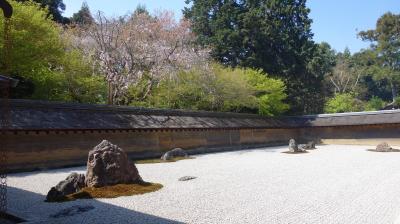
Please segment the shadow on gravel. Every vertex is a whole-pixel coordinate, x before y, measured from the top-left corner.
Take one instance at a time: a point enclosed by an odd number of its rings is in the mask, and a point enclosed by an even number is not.
[[[9,173],[8,177],[9,176],[16,177],[23,177],[32,175],[32,172],[36,172],[42,174],[48,174],[67,173],[76,172],[81,173],[85,173],[86,171],[86,165],[83,165],[79,166],[74,166],[62,168],[52,169],[38,169],[30,171],[23,172],[19,172]]]
[[[160,217],[131,210],[96,200],[80,200],[64,203],[44,203],[45,195],[43,195],[28,191],[12,187],[8,187],[9,212],[12,214],[24,219],[29,222],[48,223],[99,223],[141,223],[145,224],[149,223],[172,224],[180,224],[184,222],[181,222],[167,219]],[[132,196],[132,204],[134,200],[134,196]],[[56,205],[57,209],[54,208]]]

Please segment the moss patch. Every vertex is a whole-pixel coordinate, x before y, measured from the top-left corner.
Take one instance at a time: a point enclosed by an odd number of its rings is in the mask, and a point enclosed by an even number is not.
[[[68,195],[62,199],[56,202],[63,202],[72,201],[78,199],[82,199],[105,198],[114,198],[123,196],[127,196],[138,195],[147,193],[154,192],[161,189],[163,185],[156,183],[149,183],[145,182],[140,184],[120,184],[112,186],[107,186],[98,188],[90,187],[83,188],[80,192]]]
[[[194,159],[194,157],[175,157],[170,160],[154,159],[149,159],[139,160],[135,161],[135,164],[143,164],[160,163],[165,163],[176,162],[181,160]]]
[[[367,151],[375,152],[384,153],[396,152],[400,152],[400,150],[398,149],[392,149],[389,151],[378,151],[375,149],[367,149]]]
[[[294,152],[289,151],[285,151],[281,153],[290,154],[301,154],[310,153],[308,151]]]

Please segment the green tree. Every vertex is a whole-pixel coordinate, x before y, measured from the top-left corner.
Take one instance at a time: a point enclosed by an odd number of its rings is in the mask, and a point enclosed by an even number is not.
[[[377,66],[372,66],[372,69],[374,69],[374,75],[380,79],[385,79],[389,82],[392,93],[392,103],[394,104],[398,94],[398,87],[400,80],[400,14],[395,14],[388,12],[379,18],[377,22],[376,27],[374,30],[363,31],[358,34],[363,40],[372,41],[372,48],[375,53],[373,56]]]
[[[288,101],[291,106],[291,113],[307,113],[317,110],[313,107],[314,101],[308,100],[312,96],[321,96],[321,89],[317,87],[322,85],[323,75],[311,73],[314,69],[310,69],[314,57],[319,57],[322,52],[319,46],[315,45],[312,40],[311,24],[312,20],[308,16],[310,10],[306,6],[306,0],[265,0],[239,1],[231,0],[227,1],[207,0],[185,0],[192,6],[184,8],[184,16],[191,21],[193,30],[198,36],[199,43],[211,47],[211,54],[213,58],[225,65],[246,67],[260,69],[269,74],[273,74],[282,79],[287,87]],[[314,71],[318,70],[315,66]]]
[[[150,14],[147,9],[145,5],[139,4],[138,4],[134,12],[133,11],[133,16],[135,16],[141,14],[145,14],[149,16],[150,16]]]
[[[11,34],[13,47],[11,53],[11,59],[12,65],[10,70],[12,75],[21,79],[23,85],[17,87],[14,97],[35,99],[68,101],[95,103],[104,102],[105,89],[104,80],[97,76],[97,71],[92,68],[91,65],[80,51],[73,48],[71,42],[66,38],[62,38],[63,31],[59,25],[47,17],[47,10],[40,7],[39,4],[32,2],[22,2],[10,1],[14,9],[14,14],[11,21],[12,25]],[[3,39],[0,39],[0,56],[2,62],[4,57],[2,53]],[[0,16],[0,35],[3,35],[3,18]],[[4,72],[4,68],[0,68],[0,72]]]
[[[74,13],[71,19],[71,22],[82,26],[83,25],[91,25],[94,23],[94,19],[90,11],[88,4],[85,2],[83,2],[83,3],[80,10],[76,13]]]
[[[259,114],[271,116],[280,115],[287,111],[289,109],[289,105],[284,102],[288,95],[285,92],[286,88],[284,84],[281,80],[277,79],[270,78],[259,70],[246,69],[244,74],[250,86],[253,91],[253,94],[256,98],[257,111]]]
[[[61,24],[66,24],[70,22],[68,18],[62,16],[62,15],[66,8],[66,6],[63,2],[63,0],[32,0],[40,4],[42,8],[47,8],[48,10],[48,14],[46,15],[51,15],[51,18],[55,21]],[[16,1],[22,2],[33,1],[31,0],[18,0]]]
[[[313,53],[311,58],[307,64],[307,74],[301,82],[294,82],[304,86],[298,86],[300,92],[302,93],[298,95],[298,102],[301,102],[304,108],[303,109],[304,113],[321,113],[323,110],[326,95],[328,94],[324,88],[324,80],[327,75],[332,72],[332,69],[336,62],[335,52],[327,42],[323,42],[314,46]]]
[[[332,98],[327,101],[325,107],[325,112],[330,113],[356,112],[361,111],[364,109],[363,102],[355,98],[352,94],[348,93],[344,93],[340,94],[337,94]]]
[[[14,1],[10,1],[14,9],[14,13],[11,20],[12,26],[11,32],[12,44],[11,58],[12,66],[11,70],[15,74],[31,79],[38,78],[44,72],[50,69],[54,69],[57,65],[59,60],[64,54],[64,47],[60,38],[61,30],[59,26],[49,19],[47,17],[47,11],[43,9],[36,3],[30,1],[21,3]],[[3,17],[0,17],[0,32],[3,36]],[[0,37],[0,50],[3,46],[3,39]],[[4,57],[2,49],[0,55],[2,58]]]

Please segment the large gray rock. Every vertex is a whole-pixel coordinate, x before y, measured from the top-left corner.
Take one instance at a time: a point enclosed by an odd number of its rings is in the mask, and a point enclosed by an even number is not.
[[[114,185],[119,184],[123,184],[138,183],[143,182],[135,165],[128,158],[127,154],[122,149],[117,146],[106,140],[103,140],[102,142],[89,152],[87,164],[86,181],[86,185],[89,187],[100,187]]]
[[[71,173],[66,179],[60,182],[54,187],[51,188],[46,197],[46,201],[56,201],[61,200],[67,195],[72,194],[78,192],[83,188],[85,187],[85,176],[82,174],[75,173]]]
[[[378,144],[376,148],[376,151],[381,152],[389,152],[393,150],[394,149],[390,146],[389,145],[389,144],[385,142],[381,142],[383,143]]]
[[[294,139],[290,139],[289,142],[289,152],[295,153],[298,152],[302,152],[305,151],[301,148],[299,148],[295,140]]]
[[[179,148],[176,148],[172,150],[165,153],[161,158],[163,160],[170,160],[174,158],[175,157],[188,157],[188,155],[183,149]]]

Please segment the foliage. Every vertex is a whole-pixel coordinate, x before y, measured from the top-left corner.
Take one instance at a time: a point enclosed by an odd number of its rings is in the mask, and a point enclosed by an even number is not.
[[[384,107],[386,103],[381,98],[374,96],[366,103],[364,110],[367,111],[376,111],[380,110]]]
[[[17,88],[13,96],[24,98],[67,101],[100,103],[104,101],[104,93],[105,89],[103,80],[94,74],[95,72],[79,50],[73,48],[68,40],[62,37],[62,29],[47,16],[47,11],[34,2],[22,2],[10,1],[14,8],[14,14],[11,20],[12,24],[11,37],[12,35],[11,70],[11,74],[22,79],[22,86]],[[3,20],[0,16],[0,35],[3,35]],[[2,39],[0,39],[0,47],[3,47]],[[0,72],[4,72],[3,66]],[[2,59],[5,56],[1,54]]]
[[[158,87],[154,91],[149,104],[156,107],[183,109],[200,110],[234,112],[252,112],[267,115],[280,115],[288,109],[288,105],[283,102],[286,98],[285,87],[282,81],[268,77],[259,71],[248,69],[234,69],[224,68],[215,64],[209,73],[203,73],[197,70],[179,73],[175,79],[170,79],[162,81]]]
[[[47,11],[41,10],[37,4],[32,2],[18,3],[14,1],[10,1],[14,9],[14,14],[11,21],[12,25],[11,33],[12,43],[11,62],[12,60],[12,71],[17,74],[27,77],[35,76],[36,73],[46,67],[55,67],[56,62],[63,55],[63,45],[59,38],[60,28],[50,20],[46,18]],[[3,37],[3,17],[0,17],[0,32]],[[3,48],[3,40],[1,37],[0,42],[1,42],[0,47]],[[4,53],[3,49],[0,53]],[[5,55],[1,55],[2,59]]]
[[[322,109],[314,106],[323,104],[321,85],[324,74],[317,72],[325,69],[311,68],[315,66],[324,66],[330,62],[324,62],[319,64],[312,62],[314,57],[324,60],[321,56],[320,46],[316,45],[312,42],[311,20],[308,16],[309,10],[306,6],[306,0],[271,0],[237,1],[191,0],[185,2],[192,5],[184,9],[184,16],[192,22],[192,29],[198,36],[198,42],[212,49],[211,54],[214,59],[225,65],[248,67],[262,70],[269,74],[273,74],[282,79],[287,87],[288,99],[292,107],[291,113],[317,112]],[[319,96],[319,104],[315,104],[316,96]]]
[[[248,69],[244,71],[246,72],[247,80],[251,87],[254,92],[253,94],[256,96],[258,108],[258,113],[264,115],[274,116],[275,115],[279,115],[283,113],[289,109],[289,104],[283,103],[287,96],[285,92],[285,85],[281,80],[270,78],[261,72],[254,70]]]
[[[63,71],[64,78],[63,83],[63,87],[67,89],[67,94],[63,100],[74,102],[83,103],[106,103],[106,97],[107,93],[106,88],[106,83],[101,75],[99,75],[99,72],[90,66],[94,62],[91,62],[89,58],[83,56],[81,51],[77,49],[69,49],[61,62]]]
[[[329,76],[329,83],[331,84],[334,93],[345,93],[354,92],[357,87],[359,83],[361,74],[357,71],[351,53],[347,47],[344,52],[336,54],[336,64],[332,71],[332,72]]]
[[[47,16],[48,16],[58,23],[62,24],[66,24],[69,23],[69,19],[65,17],[62,16],[63,11],[67,8],[66,7],[62,0],[32,0],[34,1],[34,2],[39,3],[42,8],[46,8],[48,11]],[[20,2],[24,2],[33,1],[31,0],[18,0],[16,1]]]
[[[239,65],[244,66],[260,68],[268,72],[282,73],[283,69],[288,69],[289,64],[296,65],[295,58],[296,60],[301,52],[296,52],[307,43],[312,36],[310,28],[311,21],[308,17],[309,8],[306,8],[304,0],[295,0],[285,1],[279,0],[267,1],[263,0],[251,1],[226,1],[222,3],[218,1],[210,0],[187,0],[186,4],[192,4],[190,8],[185,8],[184,14],[192,23],[192,29],[198,36],[199,41],[203,44],[213,46],[212,53],[213,57],[224,64],[235,66]]]
[[[341,94],[337,94],[332,98],[328,100],[325,106],[325,112],[330,113],[355,112],[362,111],[363,109],[363,103],[359,100],[355,98],[352,94],[348,93],[343,93]]]
[[[93,17],[90,11],[89,7],[85,1],[82,5],[80,10],[76,13],[74,13],[71,19],[71,22],[75,24],[77,24],[83,26],[87,25],[91,25],[95,22]]]
[[[324,42],[314,45],[314,48],[311,59],[307,64],[306,75],[299,81],[292,82],[299,87],[292,88],[300,92],[300,93],[293,97],[298,102],[302,104],[301,108],[297,102],[297,108],[292,108],[292,114],[297,110],[297,114],[317,113],[321,113],[323,109],[327,92],[324,88],[323,82],[327,74],[331,73],[332,69],[336,62],[335,57],[335,51],[331,49],[330,45]],[[287,84],[288,88],[291,88],[290,85]]]
[[[103,14],[99,13],[96,18],[96,22],[88,29],[84,28],[75,39],[78,46],[94,59],[108,83],[110,87],[109,92],[109,103],[116,104],[127,104],[126,97],[129,87],[142,83],[144,77],[147,82],[141,94],[145,99],[155,84],[166,78],[173,76],[180,70],[187,70],[191,68],[195,65],[207,64],[208,50],[200,49],[193,45],[194,38],[190,30],[190,24],[185,20],[176,23],[172,13],[164,11],[154,16],[144,13],[135,13],[128,17],[124,18],[106,18]]]
[[[374,63],[372,67],[377,75],[375,77],[379,79],[384,79],[388,80],[390,87],[392,91],[392,103],[394,103],[397,96],[398,86],[400,82],[400,14],[395,14],[388,12],[381,16],[378,20],[376,26],[375,30],[369,30],[360,32],[359,35],[363,40],[371,41],[373,43],[372,48]]]
[[[152,15],[140,4],[130,16],[109,18],[100,13],[93,18],[86,2],[72,18],[73,26],[63,26],[56,24],[68,22],[61,16],[65,6],[62,0],[11,0],[14,10],[11,33],[13,46],[10,57],[11,64],[10,75],[20,80],[20,84],[12,93],[12,97],[36,99],[68,101],[84,103],[100,103],[111,102],[115,104],[182,109],[257,113],[267,115],[318,113],[325,111],[331,113],[381,109],[399,107],[398,87],[400,83],[400,14],[386,13],[378,19],[375,29],[360,32],[359,37],[372,43],[371,47],[352,54],[347,50],[337,53],[326,43],[315,44],[312,39],[311,22],[305,0],[265,0],[241,1],[186,0],[191,5],[184,10],[185,19],[177,22],[172,13],[164,11]],[[0,73],[5,73],[3,41],[0,37]],[[3,36],[4,19],[0,16],[0,35]]]
[[[11,35],[12,39],[12,50],[10,56],[10,61],[12,62],[11,73],[15,76],[20,76],[32,82],[36,87],[36,97],[45,99],[58,98],[56,95],[61,94],[57,88],[51,89],[60,84],[60,74],[52,71],[57,65],[64,52],[62,42],[59,35],[60,31],[59,27],[47,18],[47,11],[40,9],[40,6],[35,3],[31,2],[18,3],[14,1],[10,1],[14,9],[14,14],[11,21],[12,23]],[[3,18],[0,16],[0,33],[3,37]],[[3,48],[3,39],[0,39],[0,48]],[[1,54],[2,62],[5,55]],[[50,91],[52,92],[52,97],[49,97]],[[0,68],[3,72],[4,67]],[[2,49],[0,52],[3,53]]]

